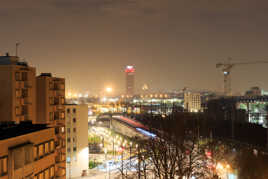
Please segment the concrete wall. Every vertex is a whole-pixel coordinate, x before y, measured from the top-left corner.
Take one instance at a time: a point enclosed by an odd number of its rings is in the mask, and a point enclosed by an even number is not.
[[[0,121],[13,121],[16,119],[13,119],[12,106],[12,72],[11,74],[12,67],[10,66],[0,66],[0,85],[1,83],[0,92],[0,117],[1,115]]]

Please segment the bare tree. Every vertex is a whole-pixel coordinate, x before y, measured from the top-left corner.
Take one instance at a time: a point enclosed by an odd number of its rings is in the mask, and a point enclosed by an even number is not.
[[[195,130],[189,129],[185,123],[183,116],[179,116],[182,118],[176,118],[179,117],[173,114],[165,118],[161,116],[157,116],[152,118],[151,131],[157,134],[157,137],[151,138],[144,140],[138,140],[139,145],[147,156],[142,159],[147,161],[147,165],[149,163],[151,167],[145,173],[149,171],[154,174],[155,177],[160,179],[183,178],[183,177],[190,178],[193,176],[200,178],[208,178],[209,169],[207,163],[208,159],[205,154],[206,147],[203,145],[199,145],[198,137]],[[138,178],[143,178],[147,176],[141,175],[141,171],[138,169]],[[139,162],[141,159],[141,157],[139,157]],[[144,167],[141,168],[144,170]]]

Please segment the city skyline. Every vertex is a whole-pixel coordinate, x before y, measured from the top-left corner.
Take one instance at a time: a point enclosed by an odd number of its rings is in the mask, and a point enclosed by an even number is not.
[[[168,0],[164,2],[159,0],[151,1],[134,0],[130,1],[114,0],[116,1],[104,0],[80,1],[69,0],[65,1],[36,1],[29,0],[23,1],[3,2],[0,8],[1,27],[0,32],[3,42],[0,46],[0,53],[10,52],[10,55],[15,55],[15,43],[20,42],[18,53],[21,58],[23,58],[38,69],[37,74],[44,72],[51,72],[57,76],[66,78],[67,89],[80,92],[87,91],[95,93],[107,86],[113,86],[115,93],[123,93],[125,84],[124,67],[133,64],[136,68],[136,87],[141,89],[142,85],[146,83],[149,87],[157,90],[166,89],[181,89],[187,87],[198,89],[208,89],[222,91],[223,85],[223,77],[221,71],[215,67],[216,63],[225,61],[228,57],[232,57],[235,62],[242,62],[264,60],[268,60],[268,56],[266,52],[268,23],[267,22],[268,13],[265,9],[268,5],[266,1],[261,0],[257,2],[239,0],[235,1],[178,1]],[[259,86],[264,89],[268,89],[267,81],[265,77],[266,65],[239,66],[233,70],[232,83],[233,91],[244,92],[252,86]]]

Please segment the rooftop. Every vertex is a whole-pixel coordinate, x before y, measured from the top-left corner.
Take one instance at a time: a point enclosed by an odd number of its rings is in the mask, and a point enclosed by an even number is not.
[[[19,57],[15,56],[10,56],[7,52],[5,56],[0,56],[0,65],[15,65],[28,66],[27,62],[19,61]]]
[[[2,140],[19,136],[28,134],[34,132],[46,129],[48,128],[46,125],[42,124],[33,124],[30,122],[21,122],[20,124],[8,123],[0,123],[0,140]]]

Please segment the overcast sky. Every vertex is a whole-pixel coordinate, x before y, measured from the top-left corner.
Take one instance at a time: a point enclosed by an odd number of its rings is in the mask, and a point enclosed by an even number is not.
[[[141,88],[142,84],[146,83],[155,90],[168,89],[180,89],[186,86],[195,89],[201,89],[222,90],[223,84],[223,77],[219,69],[214,68],[217,62],[225,61],[228,57],[232,57],[234,62],[245,62],[263,60],[268,60],[268,0],[262,0],[7,0],[0,0],[0,53],[6,52],[15,53],[15,43],[20,41],[19,56],[26,59],[29,63],[37,68],[37,73],[44,72],[52,72],[54,76],[66,77],[67,89],[78,92],[98,92],[108,85],[114,86],[116,92],[124,92],[125,85],[124,66],[133,64],[136,68],[136,87]],[[232,83],[233,91],[244,91],[252,86],[258,86],[268,90],[268,64],[236,66],[233,70]]]

